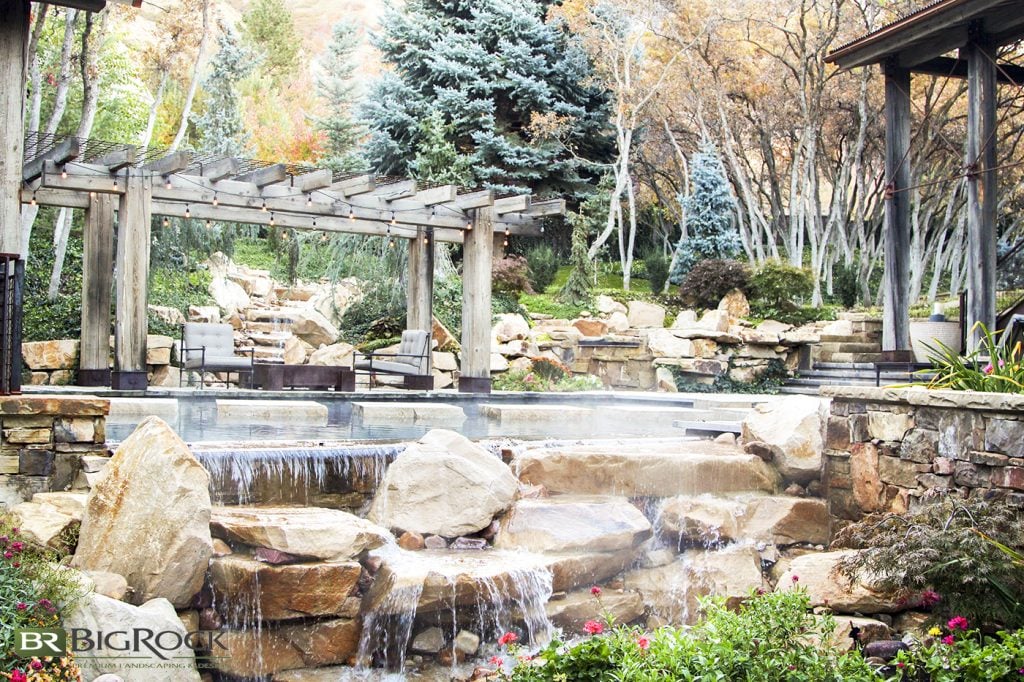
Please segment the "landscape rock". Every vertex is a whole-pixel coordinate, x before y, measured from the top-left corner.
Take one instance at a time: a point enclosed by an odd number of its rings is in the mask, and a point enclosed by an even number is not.
[[[234,282],[225,278],[213,278],[208,287],[208,292],[226,316],[241,311],[249,307],[251,303],[249,296],[241,286]]]
[[[785,480],[806,483],[821,476],[823,440],[822,432],[825,419],[826,403],[816,397],[795,395],[785,397],[777,401],[759,404],[744,420],[742,426],[742,434],[744,442],[759,441],[768,446],[772,453],[774,463]]]
[[[353,278],[345,278],[329,286],[322,286],[316,294],[308,300],[308,306],[322,315],[336,328],[340,329],[342,325],[342,317],[351,304],[362,298],[362,292],[358,281]]]
[[[830,552],[805,554],[793,558],[785,572],[780,576],[777,590],[798,585],[806,590],[813,606],[826,606],[839,613],[862,613],[866,614],[891,613],[903,610],[907,607],[905,600],[900,600],[896,595],[886,594],[873,588],[869,578],[862,577],[851,584],[836,571],[841,559],[852,554],[856,550],[843,550]]]
[[[603,315],[611,315],[615,313],[627,314],[627,307],[606,295],[602,294],[595,297],[595,305],[598,312]]]
[[[680,358],[694,356],[694,345],[692,341],[677,337],[670,329],[657,329],[647,334],[647,346],[653,356],[658,357]]]
[[[209,323],[219,323],[221,319],[220,309],[216,306],[189,306],[189,320],[194,322]]]
[[[353,345],[344,342],[340,342],[322,346],[310,354],[307,364],[323,366],[332,366],[351,367],[353,354],[355,349]]]
[[[187,446],[167,424],[157,417],[147,417],[117,449],[103,473],[90,492],[72,565],[84,570],[113,572],[123,575],[131,588],[133,603],[139,604],[157,597],[164,597],[177,607],[186,606],[201,587],[211,554],[209,476]]]
[[[651,525],[643,514],[625,498],[563,495],[542,499],[523,499],[516,502],[502,520],[499,532],[494,543],[496,548],[515,548],[536,552],[566,552],[589,551],[610,552],[635,547],[651,535]]]
[[[115,573],[103,571],[87,571],[82,573],[92,584],[93,591],[104,596],[121,601],[128,595],[129,589],[126,579],[122,575]]]
[[[738,320],[747,318],[750,314],[750,306],[748,300],[741,290],[737,289],[733,289],[724,296],[719,303],[717,310],[726,312],[732,320]]]
[[[76,367],[79,350],[79,340],[50,340],[46,341],[26,342],[22,344],[22,360],[31,370],[45,370],[72,369]]]
[[[623,312],[616,311],[610,314],[605,320],[607,327],[607,331],[611,333],[619,333],[624,332],[630,328],[630,323],[627,315]]]
[[[473,655],[478,651],[480,643],[480,637],[474,633],[464,630],[460,630],[457,634],[453,641],[454,648],[459,652],[469,656]]]
[[[866,646],[874,642],[892,639],[892,629],[883,622],[878,620],[864,617],[838,615],[833,617],[836,623],[836,627],[830,639],[832,645],[841,651],[851,651],[856,648]]]
[[[14,506],[11,510],[16,518],[18,527],[25,539],[36,545],[65,551],[72,548],[68,543],[71,539],[68,534],[79,526],[80,519],[70,515],[49,504],[33,502],[24,502]]]
[[[492,328],[492,338],[499,343],[505,343],[509,341],[524,339],[528,339],[530,335],[530,326],[528,321],[520,315],[515,313],[504,313],[496,316],[496,322]]]
[[[383,526],[445,537],[455,537],[473,533],[488,526],[494,516],[511,505],[518,487],[518,481],[507,465],[481,447],[455,432],[437,429],[429,432],[399,455],[388,468],[375,496],[369,518]]]
[[[606,322],[597,318],[589,318],[583,319],[582,318],[574,321],[572,324],[584,337],[603,337],[608,331],[608,326]]]
[[[292,327],[292,333],[315,348],[323,345],[329,345],[334,343],[340,334],[337,328],[324,316],[316,310],[307,309],[294,320]]]
[[[431,627],[416,634],[412,641],[411,648],[414,653],[437,654],[445,645],[444,632],[438,627]]]
[[[681,544],[706,545],[731,542],[739,538],[739,517],[746,512],[746,503],[736,500],[706,496],[679,496],[665,499],[658,510],[657,525],[659,534]]]
[[[183,638],[187,633],[173,606],[168,600],[160,598],[149,600],[139,606],[134,606],[91,591],[75,601],[63,617],[62,626],[68,630],[84,629],[93,633],[144,629],[154,632],[173,631]],[[79,665],[86,680],[92,680],[103,674],[116,674],[126,682],[152,682],[154,670],[162,663],[166,662],[143,645],[137,651],[133,650],[123,654],[131,657],[130,666],[123,660],[82,655],[76,656],[75,661]],[[183,642],[177,649],[161,650],[164,655],[182,666],[174,670],[174,682],[200,682],[200,675],[195,666],[194,652]],[[172,638],[164,637],[164,641],[170,642]],[[154,667],[144,667],[147,662]]]
[[[644,616],[644,603],[639,593],[630,591],[603,589],[599,600],[588,589],[568,593],[563,598],[549,601],[545,607],[548,617],[555,626],[560,627],[568,634],[581,634],[583,626],[587,621],[596,620],[602,621],[608,616],[613,617],[616,624],[626,625]]]
[[[304,341],[294,336],[289,336],[285,341],[283,352],[284,363],[288,365],[298,365],[306,363],[306,359],[312,350],[312,346]]]
[[[153,305],[151,304],[147,306],[149,312],[153,313],[154,317],[170,325],[175,326],[183,324],[187,321],[184,315],[179,309],[173,307]]]
[[[297,557],[339,561],[357,558],[364,552],[381,546],[392,541],[392,536],[387,530],[355,515],[340,510],[312,507],[217,507],[212,513],[211,528],[216,536],[228,541],[252,546],[274,549]]]
[[[665,392],[669,392],[674,393],[679,391],[673,373],[666,367],[660,366],[656,368],[655,374],[657,385],[657,390]]]
[[[636,329],[649,328],[664,328],[666,311],[661,305],[634,300],[629,302],[628,307],[628,319],[631,327]]]

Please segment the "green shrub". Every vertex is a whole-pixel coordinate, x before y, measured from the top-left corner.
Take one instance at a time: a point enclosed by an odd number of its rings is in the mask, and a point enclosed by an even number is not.
[[[749,279],[749,270],[745,264],[735,260],[723,259],[705,259],[695,264],[685,277],[680,286],[680,294],[684,300],[703,307],[714,308],[727,293],[734,289],[746,290]]]
[[[405,290],[396,279],[379,279],[368,285],[361,298],[350,305],[341,317],[341,335],[344,340],[354,345],[366,340],[372,340],[400,335],[405,326],[406,315]]]
[[[750,279],[749,291],[752,303],[760,307],[781,310],[791,309],[811,295],[814,288],[814,279],[808,271],[779,261],[769,261],[760,266]]]
[[[1024,610],[1019,602],[1024,590],[1024,569],[987,537],[1007,547],[1018,550],[1024,546],[1024,532],[1014,511],[1003,501],[963,500],[947,495],[904,514],[883,514],[870,516],[844,529],[836,538],[835,546],[864,549],[843,562],[842,573],[851,578],[863,571],[869,572],[882,588],[899,592],[908,603],[920,603],[926,594],[937,594],[938,601],[929,596],[935,618],[939,620],[958,615],[989,629],[1001,626],[1016,628],[1024,627]]]
[[[837,307],[824,305],[819,307],[811,306],[788,307],[784,309],[778,309],[751,302],[752,311],[749,321],[755,322],[759,320],[771,319],[796,326],[800,326],[811,322],[836,319]]]
[[[519,657],[515,643],[508,644],[511,661],[499,679],[517,682],[600,681],[661,682],[671,680],[695,680],[777,682],[820,682],[831,681],[862,682],[880,680],[858,652],[844,654],[835,648],[818,646],[816,642],[827,641],[835,628],[835,620],[828,615],[818,617],[809,611],[810,601],[805,591],[798,588],[763,594],[754,593],[735,611],[728,609],[723,598],[703,601],[704,616],[691,628],[663,627],[649,634],[636,627],[615,627],[610,618],[585,623],[584,631],[591,636],[570,645],[556,638],[534,657]]]
[[[730,370],[734,367],[731,359],[728,369],[709,383],[701,383],[693,380],[691,376],[678,367],[668,366],[673,374],[677,388],[680,392],[697,393],[730,393],[753,394],[777,394],[779,389],[790,375],[783,362],[777,359],[768,360],[766,369],[752,382],[744,382],[735,380],[730,377]]]
[[[80,230],[74,229],[70,233],[57,297],[51,301],[47,296],[50,278],[55,257],[55,248],[52,242],[53,232],[42,228],[46,224],[53,224],[51,209],[43,209],[40,213],[30,239],[30,256],[26,265],[23,293],[23,341],[35,341],[57,339],[78,338],[81,332],[82,280],[82,242]]]
[[[651,291],[657,294],[663,291],[669,275],[669,260],[659,251],[651,251],[644,256],[643,261],[645,274],[650,286]]]
[[[980,332],[981,342],[973,352],[963,355],[936,340],[934,345],[926,345],[934,375],[927,384],[929,388],[938,389],[979,391],[1006,393],[1024,393],[1024,371],[1021,344],[1000,346],[994,334],[979,322],[971,329]]]
[[[833,278],[832,283],[834,300],[847,309],[855,307],[859,299],[860,293],[859,271],[855,264],[847,265],[843,263],[836,263],[833,270]]]
[[[893,664],[898,673],[897,680],[940,682],[995,682],[1020,679],[1024,673],[1024,630],[997,633],[994,637],[986,636],[977,630],[968,629],[970,621],[954,618],[946,622],[942,633],[929,638],[918,646],[899,652]]]
[[[442,324],[457,338],[461,338],[462,309],[463,301],[463,289],[461,277],[451,276],[435,281],[433,296],[433,313]]]
[[[545,243],[531,248],[526,255],[526,259],[528,266],[528,275],[531,286],[535,292],[543,293],[554,281],[559,269],[559,261],[553,249]]]
[[[30,669],[34,660],[40,667],[28,679],[58,682],[78,681],[80,673],[70,654],[65,658],[23,659],[13,653],[14,633],[15,628],[45,628],[60,627],[62,611],[72,607],[83,591],[71,572],[59,567],[56,562],[60,559],[60,554],[33,546],[21,535],[12,516],[4,514],[0,516],[0,595],[4,595],[0,602],[0,676],[15,677],[12,672],[33,673]]]
[[[505,391],[548,392],[569,392],[598,390],[604,387],[597,377],[585,374],[573,375],[571,369],[560,362],[546,357],[536,357],[531,360],[531,367],[527,369],[513,369],[498,375],[494,381],[494,389]]]

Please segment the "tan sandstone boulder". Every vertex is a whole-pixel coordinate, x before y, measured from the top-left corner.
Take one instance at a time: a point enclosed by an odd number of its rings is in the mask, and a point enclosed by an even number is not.
[[[774,458],[775,465],[785,480],[805,483],[820,478],[822,465],[823,436],[822,432],[827,410],[827,402],[811,396],[792,395],[773,402],[759,404],[743,421],[742,434],[745,442],[760,441],[768,447]]]
[[[651,525],[642,512],[624,498],[564,495],[548,498],[519,500],[504,517],[494,543],[497,548],[517,548],[535,552],[569,552],[586,551],[611,552],[634,547],[651,535]]]

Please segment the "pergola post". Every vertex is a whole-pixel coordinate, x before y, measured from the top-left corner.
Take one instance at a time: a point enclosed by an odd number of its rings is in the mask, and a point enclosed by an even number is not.
[[[968,257],[966,327],[967,351],[975,350],[979,342],[980,330],[972,329],[980,321],[991,332],[996,332],[996,235],[995,228],[997,199],[996,148],[996,70],[994,49],[973,37],[965,49],[968,68],[968,92],[967,137],[965,165],[967,170],[967,241]]]
[[[407,321],[407,329],[432,332],[432,306],[434,255],[434,237],[432,228],[420,227],[417,231],[417,237],[409,241],[407,297],[408,304]]]
[[[886,189],[884,224],[884,297],[882,350],[887,359],[896,361],[910,359],[909,313],[910,245],[910,198],[906,191],[910,184],[909,150],[910,140],[910,96],[911,74],[909,70],[887,63],[884,68],[885,80],[885,170],[889,183]]]
[[[473,211],[472,229],[464,234],[461,374],[459,381],[459,392],[489,393],[491,388],[490,368],[491,360],[491,266],[494,240],[493,233],[493,211],[489,208],[481,208]]]
[[[84,234],[80,361],[77,383],[82,386],[109,386],[111,378],[109,357],[110,309],[114,262],[114,221],[113,198],[110,194],[99,193],[91,196],[86,214]]]
[[[116,282],[115,363],[112,379],[112,388],[126,390],[144,390],[147,385],[146,367],[147,307],[149,253],[150,246],[152,181],[147,173],[136,169],[129,169],[125,185],[125,191],[121,196],[118,215]]]

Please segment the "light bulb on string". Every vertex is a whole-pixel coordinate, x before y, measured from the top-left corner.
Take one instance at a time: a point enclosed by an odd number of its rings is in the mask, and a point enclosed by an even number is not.
[[[315,217],[314,217],[312,221],[312,225],[315,229],[317,226],[317,221]]]
[[[190,208],[188,204],[186,204],[185,213],[185,218],[190,220],[191,216]]]
[[[219,201],[217,193],[215,192],[213,197],[212,204],[215,208],[219,205]]]
[[[388,244],[389,248],[395,248],[395,239],[391,236],[388,241]]]
[[[36,193],[34,190],[31,197],[30,204],[32,206],[37,206]]]
[[[267,211],[267,207],[266,202],[265,200],[262,201],[261,210],[262,212],[266,212]]]
[[[356,218],[353,209],[350,205],[349,210],[349,220],[353,222],[354,222]]]
[[[169,226],[169,219],[165,216],[163,219],[162,224],[164,228],[168,228]]]
[[[275,224],[275,218],[273,212],[271,212],[269,222],[270,226],[274,226]]]
[[[307,194],[307,199],[306,203],[307,207],[312,206],[313,200],[312,201],[312,196],[310,193],[308,196]]]
[[[208,230],[212,228],[212,223],[210,219],[207,219],[205,222],[206,229]]]
[[[165,188],[170,191],[173,187],[171,180],[169,176],[165,176]]]
[[[392,225],[398,224],[397,223],[396,217],[394,211],[392,211],[390,223]]]
[[[113,189],[114,191],[118,191],[119,187],[117,178],[116,175],[113,179]]]
[[[63,179],[67,179],[68,175],[66,169],[67,168],[62,166],[61,169],[61,178]]]
[[[473,225],[472,221],[468,221],[466,225],[466,229],[467,231],[471,231],[473,229]]]

